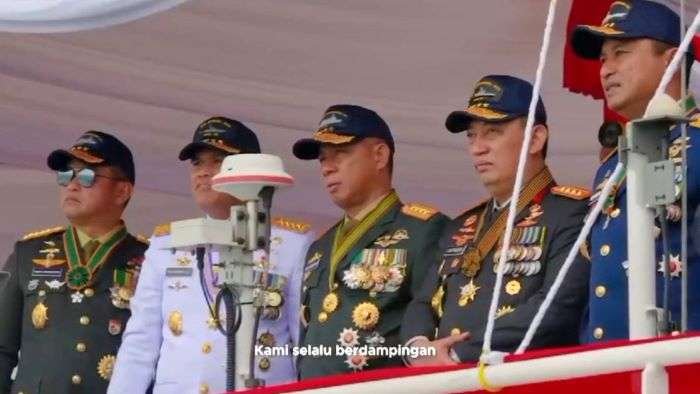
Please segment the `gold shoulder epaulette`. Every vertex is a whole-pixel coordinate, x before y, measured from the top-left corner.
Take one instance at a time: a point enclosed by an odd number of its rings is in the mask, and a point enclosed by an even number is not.
[[[697,117],[693,117],[693,118],[689,123],[689,124],[691,127],[700,128],[700,116],[695,116]]]
[[[140,234],[137,234],[135,237],[138,241],[145,244],[146,245],[150,245],[150,243],[149,239],[144,236]]]
[[[470,206],[459,214],[458,217],[466,214],[474,210],[483,206],[489,202],[489,201],[493,198],[489,197],[481,200],[477,203]]]
[[[587,198],[591,196],[591,191],[586,188],[577,186],[573,186],[559,185],[551,188],[552,194],[558,195],[570,198],[577,200],[582,200]]]
[[[162,236],[169,235],[171,230],[171,226],[170,222],[166,223],[160,224],[159,225],[155,227],[153,232],[153,236],[159,237]]]
[[[302,234],[307,233],[311,229],[311,225],[309,223],[296,219],[285,217],[277,216],[279,217],[273,217],[272,224],[277,227]]]
[[[56,226],[58,227],[54,227],[41,230],[28,233],[21,238],[22,241],[24,241],[41,237],[53,234],[64,231],[65,230],[65,226]]]
[[[430,205],[423,203],[412,202],[414,203],[408,203],[404,205],[401,210],[404,214],[423,220],[427,220],[434,216],[435,214],[440,213],[438,209]]]

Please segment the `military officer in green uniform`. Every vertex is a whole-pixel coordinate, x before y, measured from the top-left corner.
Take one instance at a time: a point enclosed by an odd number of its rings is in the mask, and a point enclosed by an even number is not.
[[[483,78],[477,83],[466,109],[451,113],[445,124],[452,133],[467,131],[468,148],[474,167],[490,196],[452,221],[447,227],[440,244],[441,251],[439,267],[431,270],[421,294],[408,307],[402,330],[402,339],[409,345],[426,348],[435,347],[436,355],[409,360],[412,365],[442,365],[478,360],[481,352],[508,213],[532,90],[531,84],[521,79],[505,75],[491,75]],[[587,190],[569,186],[557,186],[545,162],[548,130],[544,105],[540,97],[536,109],[534,128],[524,173],[524,183],[517,205],[517,216],[504,268],[504,279],[493,332],[492,350],[513,351],[517,347],[555,279],[581,228],[589,194]],[[587,296],[589,263],[577,256],[532,342],[532,347],[569,345],[577,343],[577,333]]]
[[[124,144],[112,135],[97,131],[90,131],[83,134],[70,149],[52,151],[47,160],[48,166],[57,172],[61,208],[69,222],[69,226],[52,228],[28,234],[18,241],[5,266],[12,276],[0,292],[0,393],[105,393],[121,339],[121,333],[130,315],[129,302],[135,288],[141,263],[147,246],[145,241],[128,233],[121,216],[132,195],[135,176],[132,154]],[[11,382],[11,373],[17,364],[17,378]]]
[[[407,304],[419,290],[425,275],[435,262],[435,246],[447,218],[432,207],[422,204],[403,204],[393,189],[391,180],[394,150],[394,141],[388,125],[373,111],[356,105],[335,105],[327,109],[313,138],[299,140],[294,146],[294,156],[304,160],[319,159],[322,179],[333,202],[344,211],[344,217],[312,244],[307,255],[302,292],[302,346],[328,350],[324,357],[301,356],[299,362],[300,379],[401,364],[401,357],[379,357],[366,350],[372,347],[386,347],[399,344],[399,329]]]

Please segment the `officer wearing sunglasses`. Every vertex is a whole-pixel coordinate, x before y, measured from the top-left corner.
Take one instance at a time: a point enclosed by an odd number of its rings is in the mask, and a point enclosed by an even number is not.
[[[52,151],[47,160],[48,167],[56,171],[61,207],[69,225],[42,230],[28,234],[18,241],[6,264],[11,276],[6,286],[0,292],[0,393],[12,392],[93,393],[105,392],[110,379],[122,332],[130,315],[130,300],[134,292],[147,242],[129,234],[121,217],[133,191],[135,173],[132,155],[128,147],[112,135],[97,131],[90,131],[83,134],[70,149]],[[17,378],[11,382],[11,371],[17,365]]]
[[[57,171],[57,183],[61,186],[68,186],[73,179],[76,179],[79,184],[84,188],[89,188],[93,186],[98,177],[119,181],[128,181],[128,179],[121,177],[116,177],[96,173],[100,170],[89,167],[82,167],[80,168],[69,168],[65,170],[61,170]]]

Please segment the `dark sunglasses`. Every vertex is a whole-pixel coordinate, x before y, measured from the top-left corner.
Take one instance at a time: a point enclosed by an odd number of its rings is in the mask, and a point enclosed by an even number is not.
[[[61,186],[67,186],[71,182],[73,178],[77,178],[79,184],[83,187],[89,188],[95,184],[97,176],[118,181],[127,181],[125,179],[96,174],[95,170],[91,168],[83,168],[81,169],[69,169],[62,171],[57,171],[57,183]]]

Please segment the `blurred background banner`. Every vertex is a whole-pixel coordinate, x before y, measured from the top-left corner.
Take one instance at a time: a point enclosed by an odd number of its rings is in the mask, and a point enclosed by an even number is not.
[[[466,153],[466,136],[448,133],[443,126],[448,113],[465,106],[475,84],[483,75],[508,73],[530,80],[534,79],[548,4],[547,0],[354,0],[350,2],[306,0],[197,0],[129,22],[92,30],[46,34],[0,33],[0,257],[9,254],[14,241],[27,232],[66,223],[57,203],[56,177],[46,166],[46,156],[55,148],[69,146],[89,128],[112,132],[133,148],[137,172],[136,193],[124,215],[130,230],[148,235],[158,223],[201,215],[190,197],[188,163],[178,162],[177,155],[201,121],[215,114],[238,119],[257,131],[263,151],[280,156],[296,182],[294,187],[276,194],[272,213],[304,219],[319,233],[341,216],[322,185],[318,163],[296,160],[290,151],[293,142],[315,131],[325,109],[335,103],[353,103],[373,108],[389,123],[396,140],[394,183],[403,201],[431,203],[453,216],[487,195]],[[548,161],[559,184],[590,185],[596,167],[599,149],[597,133],[602,121],[601,102],[561,87],[567,18],[573,1],[560,0],[541,94],[549,113],[550,139]],[[6,12],[9,4],[23,4],[25,15],[53,10],[64,17],[77,16],[78,3],[88,7],[105,1],[0,0],[0,20],[22,22]],[[121,0],[111,5],[170,6],[178,2]]]

